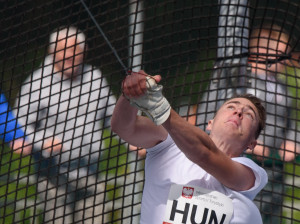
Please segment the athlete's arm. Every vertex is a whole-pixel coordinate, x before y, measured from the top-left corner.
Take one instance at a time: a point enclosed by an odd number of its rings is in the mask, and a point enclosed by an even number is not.
[[[130,144],[139,147],[148,148],[152,147],[161,142],[167,138],[167,133],[165,129],[161,126],[156,126],[149,118],[142,116],[137,116],[138,110],[130,105],[130,101],[123,96],[121,96],[118,101],[115,108],[112,116],[111,125],[112,130],[117,134],[124,140]]]
[[[193,162],[201,167],[217,179],[228,188],[239,191],[247,190],[254,186],[255,181],[255,177],[253,172],[250,168],[232,160],[228,155],[218,149],[206,132],[190,124],[182,118],[172,109],[168,120],[163,125],[175,142],[176,144],[187,157]]]

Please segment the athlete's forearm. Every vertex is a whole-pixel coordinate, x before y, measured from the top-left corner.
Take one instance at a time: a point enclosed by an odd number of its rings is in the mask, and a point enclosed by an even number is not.
[[[120,136],[124,140],[130,144],[140,147],[147,148],[152,147],[162,141],[166,139],[167,135],[166,130],[162,126],[158,126],[154,125],[152,121],[146,117],[137,115],[138,110],[135,107],[131,106],[129,102],[125,97],[121,96],[117,103],[112,116],[111,124],[112,130]]]
[[[121,137],[127,132],[132,130],[134,127],[137,118],[137,114],[138,110],[130,105],[129,101],[123,96],[121,96],[117,102],[117,103],[114,109],[111,121],[111,126],[113,131],[119,135]]]

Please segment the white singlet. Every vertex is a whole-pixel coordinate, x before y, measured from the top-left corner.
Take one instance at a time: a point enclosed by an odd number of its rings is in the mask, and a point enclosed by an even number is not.
[[[166,140],[152,148],[147,149],[147,154],[145,166],[145,183],[142,201],[141,220],[140,224],[162,224],[164,220],[169,193],[172,185],[196,186],[207,189],[219,192],[231,199],[233,207],[233,212],[230,223],[249,224],[257,224],[262,223],[261,215],[257,207],[252,201],[260,190],[266,185],[268,179],[265,170],[260,167],[250,159],[243,157],[232,158],[233,160],[242,164],[252,169],[256,177],[255,184],[252,188],[246,191],[234,191],[224,186],[216,179],[196,164],[190,161],[178,148],[172,139],[169,135]],[[178,217],[185,215],[181,212],[185,209],[178,207],[174,214]],[[192,212],[187,210],[190,218]],[[208,212],[208,216],[213,214]],[[193,208],[189,206],[190,210]]]

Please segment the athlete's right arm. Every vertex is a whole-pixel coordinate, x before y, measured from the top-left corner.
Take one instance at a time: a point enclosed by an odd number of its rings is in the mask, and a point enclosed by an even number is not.
[[[163,141],[167,138],[168,133],[161,125],[157,126],[148,118],[144,116],[137,116],[138,111],[135,107],[131,106],[129,100],[122,96],[121,96],[118,101],[115,108],[112,116],[111,125],[112,130],[117,134],[124,140],[130,144],[138,147],[149,148],[154,146]]]

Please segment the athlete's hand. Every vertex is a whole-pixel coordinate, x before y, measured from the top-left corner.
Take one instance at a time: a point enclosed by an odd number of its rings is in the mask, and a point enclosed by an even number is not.
[[[123,93],[128,100],[129,98],[130,104],[142,111],[157,125],[164,123],[168,118],[170,114],[171,108],[169,103],[162,93],[162,89],[163,89],[162,85],[157,84],[161,79],[161,75],[152,76],[148,75],[143,71],[136,73],[134,72],[126,77],[122,85]]]
[[[128,98],[138,98],[146,93],[148,88],[160,82],[161,80],[161,76],[159,75],[151,76],[146,73],[142,70],[138,72],[133,72],[129,75],[127,75],[123,82],[122,86],[123,94]]]

